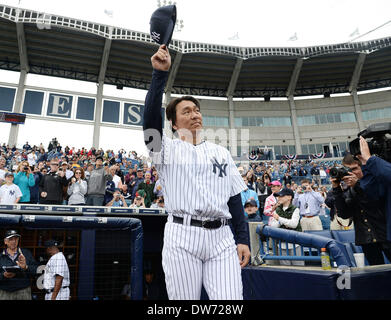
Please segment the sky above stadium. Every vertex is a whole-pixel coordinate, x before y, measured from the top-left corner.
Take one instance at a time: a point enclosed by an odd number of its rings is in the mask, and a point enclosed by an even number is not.
[[[149,32],[149,20],[152,13],[160,5],[176,2],[178,27],[173,36],[174,39],[199,42],[223,44],[237,46],[252,46],[256,47],[271,46],[306,46],[356,41],[362,41],[391,36],[391,0],[385,0],[276,0],[270,1],[248,0],[195,0],[112,0],[108,1],[94,0],[70,0],[64,1],[42,0],[2,0],[4,4],[96,22],[122,27],[136,31]]]
[[[173,38],[179,40],[247,47],[297,47],[370,40],[391,36],[391,0],[277,0],[269,1],[247,0],[236,1],[230,0],[170,0],[176,2],[178,28],[174,31]],[[152,14],[159,6],[169,4],[169,0],[68,0],[64,1],[44,0],[0,0],[2,4],[17,7],[105,24],[137,31],[149,33],[149,21]],[[25,141],[38,145],[41,141],[46,146],[55,135],[63,145],[79,147],[90,147],[92,143],[92,126],[37,120],[30,119],[20,128],[18,143],[21,147]],[[137,130],[107,128],[103,127],[101,137],[101,147],[106,148],[133,150],[146,154],[141,131]],[[48,88],[69,90],[96,94],[96,84],[65,79],[44,77],[29,74],[25,84]],[[145,91],[128,88],[119,91],[113,86],[105,85],[104,95],[125,98],[131,98],[144,101]],[[18,73],[0,71],[0,81],[18,83]],[[8,130],[2,130],[6,124],[0,124],[0,142],[8,141]],[[43,126],[48,134],[42,135]]]

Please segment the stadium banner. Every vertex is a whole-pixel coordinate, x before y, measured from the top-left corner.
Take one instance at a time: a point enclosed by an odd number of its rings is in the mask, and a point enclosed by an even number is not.
[[[61,93],[45,90],[43,87],[41,90],[29,88],[25,90],[22,111],[28,115],[47,117],[53,117],[71,120],[79,120],[92,123],[97,115],[102,123],[107,123],[122,126],[142,126],[143,122],[144,106],[143,104],[127,101],[120,98],[114,99],[102,98],[102,113],[98,115],[95,114],[96,104],[96,96],[89,96],[71,92]],[[0,87],[0,98],[3,97],[3,102],[0,100],[0,110],[12,111],[12,107],[14,102],[15,88],[10,88]],[[162,124],[164,129],[165,109],[161,107]]]
[[[70,119],[71,117],[72,112],[73,96],[69,95],[50,93],[49,96],[47,108],[47,116],[50,116],[66,118]]]

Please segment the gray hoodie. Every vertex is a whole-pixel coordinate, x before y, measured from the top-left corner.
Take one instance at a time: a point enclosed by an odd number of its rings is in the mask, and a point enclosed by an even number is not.
[[[106,173],[104,169],[104,167],[102,167],[98,169],[93,169],[90,174],[88,180],[88,187],[87,194],[90,195],[103,195],[105,194],[106,182],[112,180],[113,177],[112,177],[110,173]]]
[[[76,204],[85,204],[85,199],[84,195],[86,194],[87,190],[87,182],[83,180],[82,181],[74,183],[69,186],[67,191],[70,196],[68,202],[69,205]]]

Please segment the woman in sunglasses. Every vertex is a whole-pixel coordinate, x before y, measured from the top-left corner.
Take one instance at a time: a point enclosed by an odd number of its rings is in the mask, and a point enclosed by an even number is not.
[[[85,177],[83,168],[79,167],[78,167],[74,169],[74,174],[70,180],[69,179],[69,184],[67,192],[70,197],[69,196],[68,204],[71,205],[85,205],[85,195],[87,191],[87,182],[85,181]]]

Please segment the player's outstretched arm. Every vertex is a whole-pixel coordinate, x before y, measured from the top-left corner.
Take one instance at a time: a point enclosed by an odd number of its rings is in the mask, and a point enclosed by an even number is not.
[[[160,143],[162,135],[162,122],[161,109],[163,92],[168,76],[168,71],[171,65],[171,57],[165,45],[161,45],[155,54],[151,58],[151,62],[153,69],[151,84],[145,100],[144,117],[143,130],[144,128],[144,141],[150,151],[159,152],[161,147],[161,143],[156,144],[157,140]],[[155,137],[155,144],[154,142]]]

